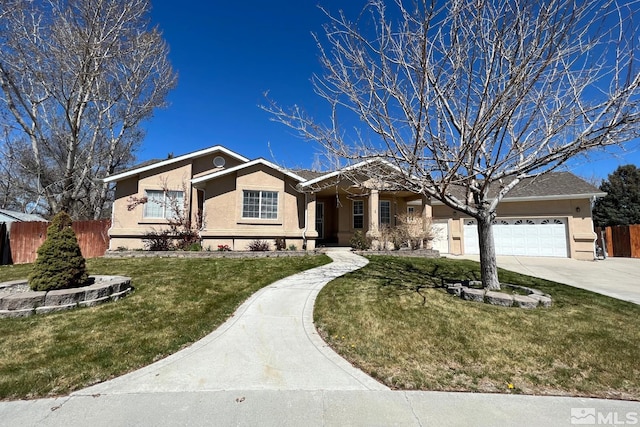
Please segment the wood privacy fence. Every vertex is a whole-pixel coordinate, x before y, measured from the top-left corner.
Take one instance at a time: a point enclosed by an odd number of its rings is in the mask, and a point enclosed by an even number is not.
[[[606,246],[607,256],[614,257],[623,257],[640,258],[640,224],[635,225],[621,226],[614,226],[602,228],[596,226],[595,231],[597,235],[597,243],[601,248],[604,242]]]
[[[34,262],[37,256],[37,250],[42,244],[46,237],[47,227],[51,224],[47,222],[14,222],[10,224],[8,232],[3,235],[8,235],[10,254],[10,259],[8,263],[20,264]],[[112,221],[108,220],[80,221],[73,222],[72,227],[76,234],[82,253],[85,258],[92,258],[103,256],[108,248],[109,242],[108,230]]]

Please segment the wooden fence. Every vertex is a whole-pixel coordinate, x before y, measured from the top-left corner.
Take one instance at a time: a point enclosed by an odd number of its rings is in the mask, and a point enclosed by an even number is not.
[[[47,222],[14,222],[10,224],[8,235],[11,261],[15,264],[30,263],[35,261],[37,254],[37,250],[45,240],[47,228],[50,224]],[[108,230],[111,224],[110,220],[97,220],[93,221],[74,221],[72,227],[76,234],[82,253],[85,258],[92,258],[102,256],[108,248],[109,244]]]
[[[640,224],[636,225],[620,226],[613,226],[604,228],[596,227],[595,231],[597,235],[597,243],[601,248],[604,242],[607,252],[607,256],[612,257],[623,257],[640,258]]]

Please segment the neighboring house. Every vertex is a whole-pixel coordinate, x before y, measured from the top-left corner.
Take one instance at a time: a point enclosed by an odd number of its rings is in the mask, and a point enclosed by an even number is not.
[[[42,221],[46,222],[47,220],[35,214],[30,214],[8,210],[0,209],[0,223],[25,222],[38,221]]]
[[[11,252],[9,244],[9,236],[12,222],[30,222],[35,221],[42,222],[46,222],[46,219],[34,214],[28,214],[20,212],[3,209],[0,209],[0,265],[7,265],[11,263]]]
[[[144,234],[165,228],[172,215],[170,204],[184,206],[185,212],[195,223],[198,216],[202,217],[200,232],[203,248],[216,250],[219,245],[227,245],[234,250],[245,250],[254,239],[268,240],[273,245],[274,239],[285,239],[286,245],[311,250],[320,245],[348,245],[355,232],[360,231],[374,238],[380,235],[380,226],[394,226],[402,213],[419,216],[431,223],[435,236],[432,246],[442,253],[461,254],[478,254],[478,244],[476,226],[473,220],[437,202],[406,191],[394,191],[383,184],[377,186],[368,181],[358,182],[343,177],[345,170],[328,173],[287,170],[263,159],[250,160],[221,146],[214,147],[142,166],[105,178],[105,182],[116,183],[116,194],[113,209],[110,250],[142,248]],[[592,199],[605,195],[595,187],[568,172],[558,172],[523,182],[512,191],[499,206],[494,229],[497,254],[567,257],[579,259],[593,259],[595,235],[591,216]],[[352,177],[366,162],[348,168]],[[147,201],[137,205],[136,200]]]

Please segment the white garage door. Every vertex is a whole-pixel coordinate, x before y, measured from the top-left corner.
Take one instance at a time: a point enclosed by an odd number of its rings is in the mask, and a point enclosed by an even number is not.
[[[535,256],[568,257],[567,242],[567,228],[565,219],[500,219],[494,220],[493,231],[497,255],[512,255]],[[464,220],[464,245],[466,254],[479,254],[479,249],[477,229],[477,224],[475,220]]]

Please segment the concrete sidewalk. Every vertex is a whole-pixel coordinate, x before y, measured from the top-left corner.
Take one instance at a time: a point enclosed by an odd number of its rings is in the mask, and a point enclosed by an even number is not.
[[[582,261],[566,258],[538,257],[512,256],[497,256],[498,267],[518,273],[545,279],[592,291],[615,298],[640,304],[640,259],[626,258],[608,258],[604,260],[590,261]],[[468,259],[479,261],[479,255],[444,255],[453,259]]]
[[[568,426],[592,412],[625,421],[637,417],[640,424],[640,403],[594,399],[462,393],[392,391],[353,367],[329,348],[317,335],[312,318],[313,305],[318,292],[328,281],[367,264],[366,260],[350,251],[328,251],[334,263],[291,276],[261,290],[246,301],[226,323],[204,339],[169,357],[135,372],[60,398],[0,403],[0,426],[189,426],[220,425],[316,426],[370,425],[525,426]]]

